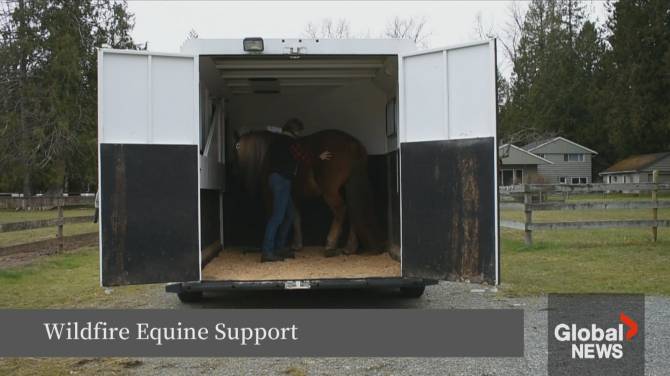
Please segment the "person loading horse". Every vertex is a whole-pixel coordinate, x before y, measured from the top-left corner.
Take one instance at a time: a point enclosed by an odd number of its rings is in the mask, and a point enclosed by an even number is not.
[[[261,262],[272,262],[294,257],[293,250],[284,250],[289,230],[293,222],[294,214],[291,194],[292,181],[296,174],[300,163],[310,165],[314,163],[314,159],[309,151],[305,149],[295,140],[305,127],[298,118],[292,118],[287,121],[281,129],[284,135],[271,144],[267,152],[266,158],[269,164],[269,185],[272,195],[272,213],[266,225],[262,247]],[[318,157],[323,161],[332,159],[332,154],[328,151],[323,151]]]

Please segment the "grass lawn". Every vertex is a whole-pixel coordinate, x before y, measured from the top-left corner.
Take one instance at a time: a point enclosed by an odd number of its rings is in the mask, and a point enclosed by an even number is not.
[[[658,242],[651,242],[651,228],[610,228],[612,229],[555,230],[533,231],[533,247],[524,246],[522,230],[501,229],[502,290],[509,295],[536,295],[555,292],[621,292],[670,295],[670,228],[658,228]],[[608,210],[558,211],[533,211],[533,222],[559,222],[601,220],[651,220],[651,209],[614,209]],[[607,194],[605,201],[623,201],[650,200],[649,194]],[[524,215],[521,210],[501,210],[501,219],[523,221]],[[572,195],[567,202],[592,201],[602,201],[603,195]],[[670,219],[670,209],[658,209],[658,219]]]
[[[653,295],[670,295],[670,228],[659,228],[657,243],[651,242],[651,229],[616,229],[537,231],[533,233],[533,247],[525,247],[523,240],[523,232],[509,229],[501,229],[502,291],[509,295],[539,295],[549,293],[589,293],[598,292],[641,293]]]
[[[0,269],[0,308],[90,308],[119,307],[140,308],[146,300],[146,293],[157,286],[151,285],[131,286],[113,290],[112,294],[107,294],[99,284],[99,260],[97,247],[85,247],[76,251],[42,258],[30,265],[12,268]]]

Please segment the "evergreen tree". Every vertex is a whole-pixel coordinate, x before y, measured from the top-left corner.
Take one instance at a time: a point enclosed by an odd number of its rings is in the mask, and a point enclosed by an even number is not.
[[[603,45],[600,34],[593,23],[586,21],[587,17],[583,4],[574,0],[535,0],[530,3],[524,20],[518,45],[513,61],[513,72],[509,99],[504,106],[502,118],[502,134],[508,138],[513,135],[513,142],[522,143],[536,140],[540,138],[558,135],[573,139],[588,146],[593,144],[592,134],[585,132],[585,127],[590,129],[593,122],[593,103],[590,96],[603,51]]]
[[[609,104],[606,113],[607,127],[602,136],[607,137],[616,153],[615,157],[621,158],[631,154],[656,152],[670,150],[670,2],[663,0],[638,0],[616,2],[611,10],[607,25],[611,49],[607,52],[604,63],[607,77],[602,98]]]
[[[60,190],[67,187],[69,182],[76,182],[77,190],[89,188],[96,181],[97,107],[97,48],[105,44],[118,48],[135,48],[130,33],[134,24],[125,3],[109,0],[95,2],[56,0],[21,0],[5,3],[0,21],[0,60],[1,90],[9,95],[3,96],[0,105],[0,168],[8,173],[0,177],[0,188],[16,190],[18,181],[22,180],[24,193],[30,194],[32,188]]]

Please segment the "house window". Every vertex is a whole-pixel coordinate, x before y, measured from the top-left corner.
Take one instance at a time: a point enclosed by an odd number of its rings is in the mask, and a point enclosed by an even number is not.
[[[501,185],[506,186],[510,186],[524,183],[523,182],[523,169],[502,169],[501,172],[500,179]]]
[[[571,184],[586,184],[587,182],[587,178],[585,177],[572,177],[571,180]]]
[[[611,178],[611,182],[616,183],[618,182],[618,177],[616,176],[612,176]]]
[[[569,154],[564,154],[564,161],[575,162],[583,162],[584,160],[584,154],[568,153]]]
[[[566,184],[567,178],[565,177],[560,177],[559,180],[560,184]]]

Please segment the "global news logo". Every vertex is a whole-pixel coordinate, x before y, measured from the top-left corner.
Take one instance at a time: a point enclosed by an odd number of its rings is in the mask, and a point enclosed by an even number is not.
[[[554,336],[557,341],[564,342],[571,342],[571,359],[621,359],[624,355],[623,346],[624,340],[631,342],[638,332],[638,323],[622,312],[619,314],[619,322],[616,326],[605,328],[600,327],[593,322],[589,327],[580,327],[576,324],[561,323],[555,326],[554,331]]]

